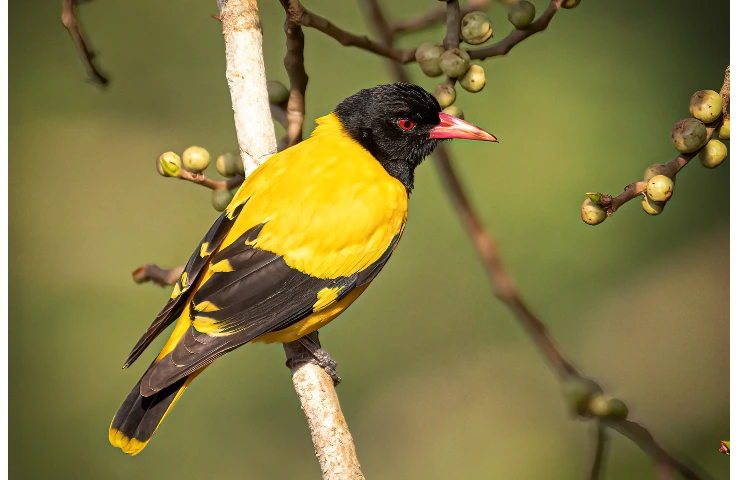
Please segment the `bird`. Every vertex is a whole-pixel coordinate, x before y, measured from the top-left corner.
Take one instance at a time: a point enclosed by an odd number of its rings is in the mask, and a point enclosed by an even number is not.
[[[391,257],[404,231],[415,170],[440,142],[457,139],[498,142],[495,136],[468,122],[442,112],[437,99],[417,84],[395,83],[363,89],[340,102],[332,112],[316,120],[316,127],[307,139],[268,158],[246,178],[223,213],[215,221],[191,255],[166,304],[130,352],[123,368],[128,368],[169,325],[176,323],[169,339],[122,404],[109,426],[109,442],[131,456],[140,453],[191,382],[217,358],[247,343],[285,343],[300,341],[337,382],[335,363],[313,338],[317,331],[338,316],[363,293]]]

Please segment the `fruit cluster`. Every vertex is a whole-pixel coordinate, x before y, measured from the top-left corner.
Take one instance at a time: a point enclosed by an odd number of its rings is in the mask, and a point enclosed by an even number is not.
[[[202,173],[210,164],[210,153],[200,146],[190,146],[182,153],[182,157],[175,152],[169,151],[162,154],[158,157],[156,164],[157,171],[161,176],[180,178],[201,183],[193,174],[201,176],[200,178],[205,178]],[[243,163],[239,157],[231,153],[226,153],[219,156],[216,161],[216,168],[221,175],[227,178],[232,178],[238,176],[244,177]],[[212,193],[211,204],[218,211],[224,211],[233,197],[234,192],[229,189],[226,183],[211,182]]]
[[[723,115],[723,100],[719,93],[712,90],[697,91],[691,98],[689,108],[692,117],[683,119],[674,125],[671,136],[674,147],[682,154],[698,155],[700,162],[704,167],[712,169],[721,164],[728,155],[727,147],[721,140],[730,140],[730,115]],[[646,185],[644,189],[642,203],[643,210],[650,215],[659,215],[673,194],[676,180],[675,172],[672,176],[664,175],[665,165],[656,164],[651,166],[644,172],[643,179]],[[589,193],[582,205],[581,217],[584,222],[590,225],[598,225],[606,219],[607,211],[600,202],[601,194]],[[717,138],[707,140],[707,125],[711,125]]]
[[[416,50],[415,59],[423,73],[429,77],[434,78],[444,74],[449,80],[436,86],[433,93],[444,112],[463,119],[463,112],[454,104],[457,98],[455,84],[459,83],[464,90],[473,93],[480,92],[486,85],[485,71],[481,65],[471,64],[471,58],[466,51],[456,47],[447,49],[442,44],[431,42],[423,42]],[[461,40],[470,45],[481,45],[493,37],[493,25],[487,14],[482,11],[475,11],[462,16],[460,27]],[[518,30],[527,30],[536,17],[536,8],[529,0],[501,0],[508,5],[508,21]],[[567,9],[575,8],[581,0],[565,0],[562,7]]]

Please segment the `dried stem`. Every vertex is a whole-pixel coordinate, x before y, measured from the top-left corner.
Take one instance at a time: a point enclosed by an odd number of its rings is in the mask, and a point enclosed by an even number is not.
[[[76,16],[76,9],[78,0],[62,0],[62,8],[61,21],[68,31],[74,42],[80,54],[88,72],[89,77],[96,83],[103,86],[107,85],[109,81],[107,77],[100,71],[95,62],[95,54],[89,46],[89,42],[86,41]]]
[[[507,305],[528,333],[547,361],[561,379],[584,378],[572,363],[568,360],[549,334],[545,325],[525,304],[513,281],[506,271],[499,256],[496,244],[493,238],[485,229],[475,213],[453,168],[445,146],[439,146],[434,153],[441,176],[459,216],[474,244],[486,269],[495,295]],[[603,424],[628,437],[660,465],[667,464],[688,479],[700,478],[696,472],[670,455],[658,445],[646,429],[637,423],[626,420]],[[376,0],[359,0],[368,13],[372,25],[387,47],[393,47],[394,36],[386,19]],[[489,49],[493,49],[498,45],[510,45],[499,54],[505,54],[514,45],[536,32],[544,30],[561,4],[561,0],[553,0],[544,14],[528,30],[518,34],[514,32],[506,39]],[[408,82],[409,78],[405,68],[392,62],[387,63],[396,81]],[[448,6],[448,16],[458,16],[460,12]],[[448,38],[452,38],[448,31]]]
[[[147,264],[139,267],[135,270],[132,273],[133,280],[137,283],[143,283],[152,282],[162,287],[174,285],[177,281],[184,270],[185,266],[180,266],[169,269],[164,269],[154,264]]]
[[[723,101],[723,117],[726,121],[730,116],[728,109],[730,101],[730,65],[726,69],[723,85],[720,91]]]
[[[437,7],[418,17],[395,21],[390,24],[390,29],[391,33],[398,35],[415,32],[445,22],[447,18],[447,12],[446,8]],[[461,10],[461,14],[464,15],[473,11],[483,11],[487,9],[490,3],[490,0],[470,0]]]

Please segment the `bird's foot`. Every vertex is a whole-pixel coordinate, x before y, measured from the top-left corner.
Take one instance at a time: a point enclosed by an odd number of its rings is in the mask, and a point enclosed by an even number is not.
[[[322,348],[318,340],[318,333],[314,332],[301,338],[296,341],[286,345],[286,351],[290,350],[289,357],[285,364],[290,368],[298,365],[301,363],[313,363],[323,368],[333,381],[335,387],[342,381],[336,371],[337,364],[325,349]],[[299,344],[302,348],[295,348],[294,344]]]

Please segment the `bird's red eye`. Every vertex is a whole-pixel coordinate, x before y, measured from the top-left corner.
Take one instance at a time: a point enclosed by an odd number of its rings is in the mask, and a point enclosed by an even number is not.
[[[411,130],[415,127],[415,123],[413,121],[406,119],[400,119],[399,121],[398,119],[398,124],[401,129],[405,131],[409,131]]]

